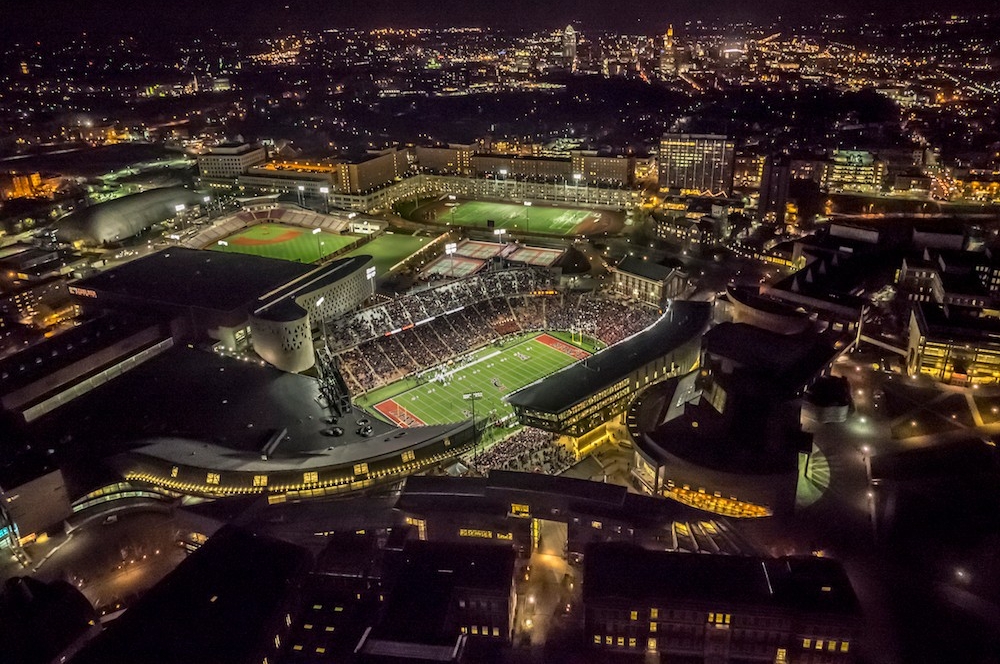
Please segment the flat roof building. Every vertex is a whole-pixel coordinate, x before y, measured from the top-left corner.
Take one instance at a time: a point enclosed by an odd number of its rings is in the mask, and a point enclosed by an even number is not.
[[[852,662],[861,630],[861,613],[853,588],[841,564],[829,558],[809,557],[762,558],[747,556],[698,555],[648,550],[625,544],[594,544],[586,550],[583,592],[586,640],[596,650],[621,653],[650,653],[669,660],[719,662]]]

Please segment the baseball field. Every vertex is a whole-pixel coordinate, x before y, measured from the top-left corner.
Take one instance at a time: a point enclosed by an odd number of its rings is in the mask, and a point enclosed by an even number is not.
[[[305,263],[311,263],[340,250],[359,239],[355,236],[334,234],[323,231],[314,234],[311,229],[270,223],[263,223],[242,230],[210,246],[211,250],[240,253]]]

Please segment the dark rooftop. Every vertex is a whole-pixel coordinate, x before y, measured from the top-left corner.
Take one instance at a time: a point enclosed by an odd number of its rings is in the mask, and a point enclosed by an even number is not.
[[[380,623],[372,630],[372,638],[381,640],[439,645],[454,643],[457,634],[450,632],[446,620],[453,609],[455,591],[460,588],[471,588],[509,595],[513,577],[515,554],[513,548],[489,544],[446,543],[411,540],[406,543],[403,552],[403,565],[399,572],[399,578],[391,592]]]
[[[619,598],[649,604],[658,601],[684,601],[688,602],[764,606],[801,612],[856,614],[859,608],[853,589],[840,563],[827,558],[803,557],[762,558],[745,556],[702,555],[686,553],[654,551],[623,543],[592,544],[585,553],[586,570],[583,590],[585,601]]]
[[[656,281],[663,281],[673,272],[673,268],[661,265],[656,263],[630,256],[625,256],[617,266],[618,270]]]
[[[203,251],[179,247],[172,247],[127,263],[76,283],[79,288],[95,290],[98,294],[98,302],[104,293],[169,305],[185,307],[189,306],[220,311],[231,311],[248,305],[259,297],[318,268],[294,262],[235,253]]]
[[[711,304],[706,302],[674,301],[660,319],[643,331],[594,355],[584,362],[578,362],[550,376],[525,387],[508,396],[507,401],[516,406],[552,413],[562,412],[604,388],[614,384],[638,368],[664,355],[699,335],[708,325],[711,313]]]
[[[311,561],[309,554],[298,546],[227,526],[213,536],[204,546],[184,561],[72,660],[73,664],[244,664],[260,654],[273,638],[276,613],[283,612],[290,596],[308,571]]]

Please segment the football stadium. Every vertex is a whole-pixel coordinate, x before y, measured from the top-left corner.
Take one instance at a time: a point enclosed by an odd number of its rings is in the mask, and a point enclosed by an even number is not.
[[[502,399],[509,394],[590,355],[595,345],[594,341],[562,332],[515,334],[495,341],[466,355],[366,394],[355,402],[377,416],[404,427],[451,423],[472,418],[474,406],[476,417],[498,423],[509,422],[512,409]],[[463,397],[467,394],[479,394],[474,404]]]
[[[504,229],[511,232],[558,236],[591,235],[610,232],[620,228],[624,220],[623,213],[616,211],[574,208],[546,202],[532,201],[513,203],[509,202],[455,199],[449,195],[428,201],[408,202],[397,206],[397,211],[409,220],[466,228],[485,228]]]

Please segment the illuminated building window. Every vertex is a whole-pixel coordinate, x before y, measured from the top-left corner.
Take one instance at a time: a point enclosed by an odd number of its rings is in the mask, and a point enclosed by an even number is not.
[[[624,637],[620,636],[616,638],[616,645],[622,647],[620,646],[624,646],[625,642]]]
[[[335,631],[335,628],[332,626],[326,626],[324,629],[325,632],[331,632]]]
[[[836,641],[830,641],[828,642],[828,646],[827,648],[829,652],[835,652],[836,650],[836,645],[837,645]]]
[[[368,463],[360,463],[355,465],[353,470],[355,475],[360,475],[368,473]]]
[[[601,636],[596,634],[593,636],[593,640],[595,644],[600,644],[601,640]]]
[[[304,624],[303,627],[304,629],[309,630],[313,629],[313,625],[311,624]]]
[[[497,637],[499,636],[499,628],[497,627],[493,627],[492,630],[492,636]]]
[[[323,654],[326,652],[326,648],[324,647],[317,647],[315,651],[318,654]]]
[[[634,637],[630,637],[629,640],[628,645],[631,649],[637,647],[637,639]]]
[[[613,637],[611,635],[607,635],[605,638],[605,644],[608,645],[612,645],[613,641]]]
[[[530,516],[530,510],[529,505],[523,504],[511,503],[511,514],[515,516]]]
[[[275,635],[274,638],[274,644],[275,648],[279,648],[281,643],[279,635]]]
[[[653,651],[657,650],[657,643],[656,638],[651,637],[647,639],[647,649]]]
[[[840,652],[845,653],[849,652],[849,642],[845,641],[841,643],[840,648]]]
[[[474,635],[478,635],[478,627],[479,626],[473,625],[471,627],[471,633]]]
[[[218,485],[220,482],[220,475],[217,473],[207,473],[206,483],[210,485]]]
[[[592,521],[591,526],[595,529],[602,529],[602,523],[599,521]]]
[[[178,475],[179,470],[177,466],[173,466],[171,469],[170,476],[172,478],[176,478]]]
[[[285,617],[285,622],[286,626],[291,626],[291,618],[289,614],[286,614]]]
[[[318,482],[318,472],[312,471],[310,472],[305,472],[303,475],[303,483],[310,484]]]
[[[823,649],[824,641],[822,640],[817,640],[815,644],[815,649],[817,650],[821,650]]]
[[[263,487],[267,486],[268,480],[267,475],[253,475],[253,487]]]
[[[657,623],[651,621],[650,625],[649,630],[651,633],[655,633],[657,630]]]
[[[803,640],[802,646],[805,650],[806,649],[810,648],[812,644],[812,640],[807,638]]]
[[[632,610],[630,613],[630,620],[634,621],[637,620],[638,616],[638,612],[636,610]]]
[[[461,633],[463,634],[467,634],[468,630],[469,629],[465,626],[462,626],[461,629]]]
[[[293,650],[297,651],[301,651],[303,650],[303,646],[301,644],[297,644],[293,646]]]
[[[658,617],[658,608],[651,608],[650,611],[650,618],[653,619],[657,619]]]
[[[402,453],[401,458],[404,463],[406,463],[414,460],[416,454],[411,450],[407,450]]]

